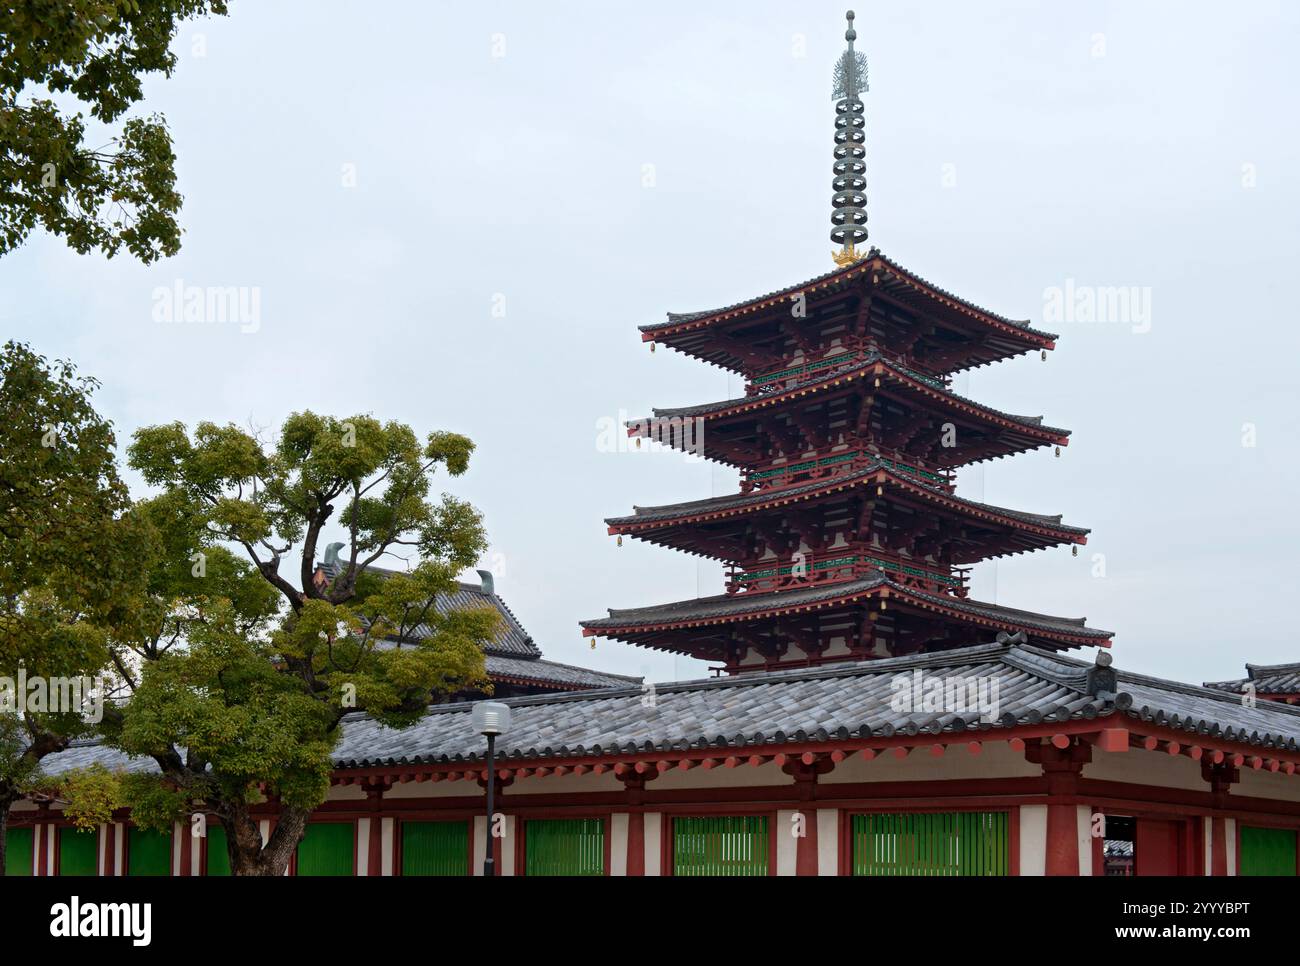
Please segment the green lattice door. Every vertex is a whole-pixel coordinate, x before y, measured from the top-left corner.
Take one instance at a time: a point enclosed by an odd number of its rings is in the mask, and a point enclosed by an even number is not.
[[[307,825],[306,832],[297,849],[297,876],[350,876],[354,874],[354,823],[311,823]]]
[[[769,871],[769,839],[768,820],[766,816],[710,816],[706,817],[678,817],[673,820],[673,874],[679,876],[766,876]]]
[[[231,870],[227,842],[227,836],[224,827],[209,823],[206,830],[206,854],[205,875],[212,877],[226,877],[231,875]]]
[[[5,861],[5,876],[29,876],[33,875],[34,833],[33,828],[7,828],[5,838],[6,848]]]
[[[469,871],[469,831],[467,822],[420,822],[404,821],[401,825],[401,876],[466,876]]]
[[[170,876],[172,869],[172,834],[137,828],[130,828],[128,837],[127,872],[128,876]]]
[[[84,831],[69,827],[59,829],[58,836],[59,862],[59,876],[96,876],[98,872],[98,849],[99,835],[94,831]]]
[[[1253,827],[1243,825],[1240,830],[1240,875],[1245,876],[1295,876],[1297,860],[1297,836],[1295,831],[1282,829]]]
[[[599,876],[604,874],[604,821],[600,819],[547,819],[526,821],[525,829],[526,876]]]
[[[851,822],[853,874],[867,876],[975,876],[1008,874],[1010,855],[1007,812],[959,812],[955,813],[911,813],[854,815]]]

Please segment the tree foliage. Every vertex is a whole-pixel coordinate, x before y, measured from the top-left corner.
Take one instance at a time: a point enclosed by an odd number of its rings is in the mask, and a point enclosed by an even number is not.
[[[180,251],[180,229],[175,219],[183,201],[175,186],[175,158],[164,118],[157,114],[121,119],[143,97],[142,78],[155,72],[170,76],[178,61],[170,46],[181,22],[196,16],[227,13],[225,0],[17,0],[0,6],[0,255],[14,249],[38,226],[65,239],[79,254],[97,250],[111,257],[123,247],[145,264]],[[84,113],[67,111],[59,105],[71,101],[86,107],[97,125],[120,125],[104,146],[87,145]]]
[[[127,492],[116,472],[113,427],[94,410],[89,397],[96,385],[65,362],[50,362],[24,345],[9,341],[0,350],[0,588],[0,675],[16,683],[20,672],[30,679],[76,678],[96,675],[108,665],[111,652],[109,628],[122,612],[122,601],[133,597],[139,590],[138,559],[146,538],[136,519],[123,512],[129,505]],[[90,729],[77,708],[20,706],[19,695],[8,690],[0,710],[0,833],[6,823],[10,805],[39,777],[40,761]],[[0,868],[3,863],[3,838],[0,834]]]
[[[347,713],[363,711],[397,728],[422,716],[432,695],[489,687],[482,649],[498,632],[498,616],[490,609],[438,611],[433,601],[455,590],[455,578],[487,549],[481,518],[472,506],[450,495],[432,496],[432,481],[440,468],[453,477],[465,472],[474,445],[461,435],[433,432],[422,442],[408,426],[362,415],[343,420],[307,412],[291,415],[270,444],[237,427],[201,423],[191,435],[180,423],[139,429],[129,449],[129,462],[159,494],[135,507],[137,522],[151,534],[147,585],[114,630],[114,661],[132,692],[128,703],[104,722],[107,740],[130,755],[150,757],[160,766],[156,777],[122,786],[126,802],[164,814],[160,801],[204,809],[222,820],[235,874],[279,874],[296,844],[307,816],[326,796],[340,724]],[[327,525],[345,531],[350,549],[333,576],[317,572],[318,545]],[[280,817],[270,841],[263,842],[249,807],[269,797],[280,803]],[[409,573],[382,571],[376,565],[385,555],[403,552],[422,558]]]

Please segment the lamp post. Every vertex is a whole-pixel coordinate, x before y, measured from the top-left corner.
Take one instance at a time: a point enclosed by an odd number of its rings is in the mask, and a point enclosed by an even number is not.
[[[495,740],[497,736],[505,734],[510,725],[511,711],[508,705],[500,702],[481,701],[473,704],[471,718],[473,729],[487,738],[487,763],[486,782],[487,802],[485,854],[483,873],[485,877],[496,876],[496,871],[493,850],[493,832],[495,773],[494,764]]]

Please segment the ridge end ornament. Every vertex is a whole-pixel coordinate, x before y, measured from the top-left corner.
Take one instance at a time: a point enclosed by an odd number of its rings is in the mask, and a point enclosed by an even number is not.
[[[830,239],[841,247],[832,254],[837,266],[845,267],[866,258],[866,250],[856,248],[868,238],[867,228],[865,162],[865,110],[860,94],[868,90],[866,56],[853,48],[857,35],[853,25],[855,14],[851,10],[846,12],[847,28],[845,32],[847,47],[834,66],[832,98],[836,100],[835,141],[833,172],[832,225]]]

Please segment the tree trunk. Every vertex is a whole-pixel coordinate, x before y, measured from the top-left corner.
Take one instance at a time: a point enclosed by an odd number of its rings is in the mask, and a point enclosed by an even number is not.
[[[251,814],[246,804],[223,804],[216,809],[225,827],[231,874],[235,876],[283,876],[303,834],[310,811],[298,808],[282,808],[268,842],[263,843],[258,818]]]

